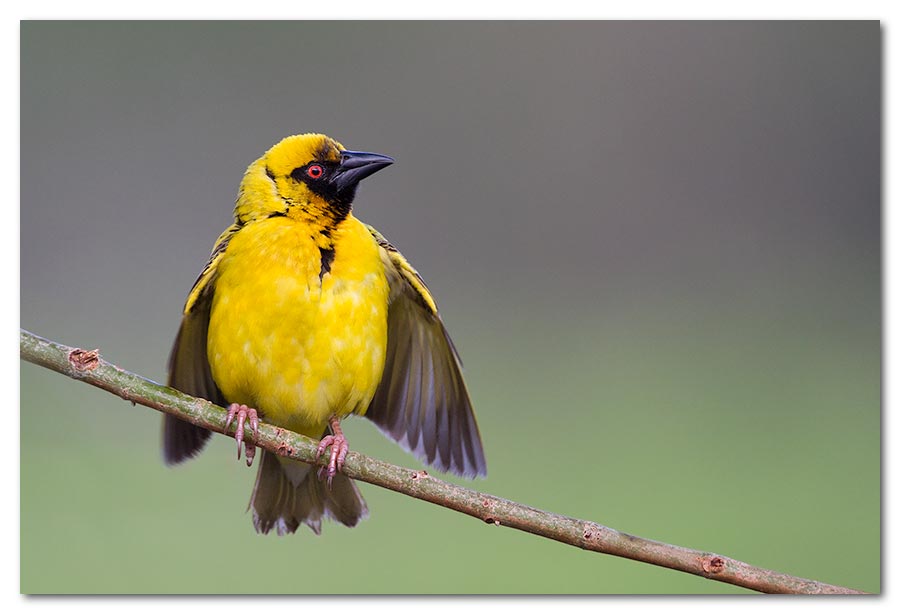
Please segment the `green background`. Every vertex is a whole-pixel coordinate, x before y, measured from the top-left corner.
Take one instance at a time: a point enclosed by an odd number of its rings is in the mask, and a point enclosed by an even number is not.
[[[356,216],[377,226],[429,281],[464,362],[485,445],[490,475],[473,486],[500,496],[650,538],[724,554],[764,567],[869,591],[880,591],[880,318],[880,31],[878,22],[288,23],[25,23],[21,29],[21,324],[30,331],[68,344],[100,349],[106,359],[160,382],[186,293],[229,217],[244,168],[283,135],[323,131],[349,147],[392,155],[398,163],[364,183],[356,200]],[[29,364],[21,365],[21,592],[29,593],[734,593],[738,588],[493,527],[447,510],[362,484],[372,515],[356,529],[327,524],[322,535],[257,536],[246,508],[255,472],[234,459],[234,443],[218,435],[198,460],[173,469],[160,462],[160,415]],[[410,467],[421,466],[363,419],[345,421],[352,449]]]

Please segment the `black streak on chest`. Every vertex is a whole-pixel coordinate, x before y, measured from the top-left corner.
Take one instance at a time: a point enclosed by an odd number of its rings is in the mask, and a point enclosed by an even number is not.
[[[330,272],[332,263],[335,256],[335,252],[333,247],[325,248],[319,247],[321,265],[319,274],[320,282],[326,273]]]

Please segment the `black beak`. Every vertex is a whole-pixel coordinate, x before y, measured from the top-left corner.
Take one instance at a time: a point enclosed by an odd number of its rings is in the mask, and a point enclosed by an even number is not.
[[[361,180],[390,165],[394,162],[393,158],[379,154],[374,153],[350,151],[342,151],[340,164],[331,181],[339,195],[353,190]]]

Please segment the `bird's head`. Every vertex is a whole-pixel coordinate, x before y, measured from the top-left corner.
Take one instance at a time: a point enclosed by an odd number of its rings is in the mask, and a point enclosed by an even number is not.
[[[235,209],[235,218],[244,223],[275,215],[285,215],[339,221],[348,215],[359,183],[364,178],[393,163],[393,159],[384,155],[346,150],[338,141],[321,134],[302,134],[288,137],[276,144],[248,168],[241,184]]]

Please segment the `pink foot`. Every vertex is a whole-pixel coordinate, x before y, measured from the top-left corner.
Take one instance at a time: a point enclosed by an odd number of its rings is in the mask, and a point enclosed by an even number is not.
[[[317,474],[319,478],[326,477],[329,488],[336,473],[342,470],[349,449],[349,445],[342,432],[337,418],[330,418],[330,425],[333,433],[323,437],[318,446],[316,454],[316,460],[318,460],[329,446],[331,447],[329,461],[326,467],[322,467]]]
[[[259,424],[258,414],[256,410],[245,405],[233,403],[228,407],[225,428],[226,435],[233,420],[237,418],[235,437],[237,444],[237,455],[239,460],[241,456],[241,451],[242,443],[245,450],[247,466],[251,466],[255,455],[256,446],[251,442],[244,442],[244,432],[245,422],[249,422],[254,436],[257,437]]]

